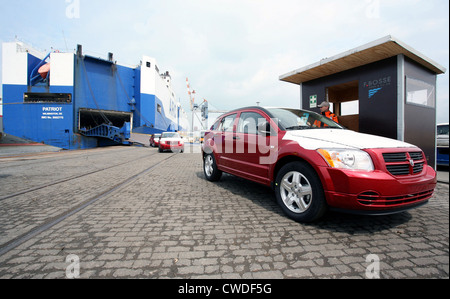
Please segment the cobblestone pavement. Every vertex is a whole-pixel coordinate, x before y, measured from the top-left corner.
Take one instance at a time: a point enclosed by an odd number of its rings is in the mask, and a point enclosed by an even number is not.
[[[275,202],[271,189],[226,174],[218,183],[210,183],[203,178],[201,155],[197,152],[181,154],[159,153],[154,149],[139,147],[114,147],[109,148],[0,159],[0,278],[64,278],[73,276],[83,278],[254,278],[258,279],[299,278],[366,278],[366,271],[374,265],[375,257],[379,259],[379,273],[381,278],[449,278],[449,184],[439,184],[432,200],[426,206],[396,215],[369,217],[331,213],[317,223],[305,225],[294,222],[284,216]]]

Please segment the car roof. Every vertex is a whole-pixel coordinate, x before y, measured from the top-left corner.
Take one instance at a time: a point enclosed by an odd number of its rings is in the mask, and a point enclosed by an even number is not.
[[[265,107],[257,106],[246,106],[248,107],[243,107],[235,109],[224,114],[221,116],[236,113],[237,113],[243,110],[258,110],[262,111],[268,115],[269,117],[273,118],[273,116]]]
[[[223,116],[232,114],[237,113],[243,110],[258,110],[262,111],[266,114],[271,118],[274,118],[274,115],[268,110],[271,109],[281,109],[294,110],[305,111],[309,112],[316,113],[316,112],[308,110],[298,109],[300,108],[284,107],[271,107],[253,106],[246,106],[248,107],[244,107],[232,110],[219,116],[218,119],[222,118]]]

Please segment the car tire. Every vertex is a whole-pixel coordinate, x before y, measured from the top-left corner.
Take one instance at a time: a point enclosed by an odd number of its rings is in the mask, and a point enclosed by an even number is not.
[[[314,169],[304,162],[291,162],[282,167],[278,173],[276,179],[275,188],[275,192],[278,204],[286,215],[290,218],[298,222],[307,223],[316,221],[324,215],[327,210],[327,206],[323,189],[321,182]]]
[[[206,154],[204,157],[203,166],[204,174],[207,180],[213,182],[220,180],[220,179],[222,175],[222,171],[219,170],[217,166],[215,158],[213,154]]]

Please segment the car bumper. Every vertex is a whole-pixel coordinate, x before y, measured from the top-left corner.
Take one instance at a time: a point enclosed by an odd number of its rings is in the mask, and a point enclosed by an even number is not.
[[[400,212],[425,204],[432,196],[437,183],[436,172],[428,166],[419,174],[411,176],[395,177],[387,173],[380,171],[371,172],[370,174],[362,172],[348,171],[326,168],[322,169],[325,179],[324,188],[327,201],[331,209],[340,210],[344,210],[348,212],[364,214],[388,214]]]
[[[175,144],[164,144],[160,143],[159,146],[162,150],[182,150],[184,149],[184,145],[182,143],[181,145]]]

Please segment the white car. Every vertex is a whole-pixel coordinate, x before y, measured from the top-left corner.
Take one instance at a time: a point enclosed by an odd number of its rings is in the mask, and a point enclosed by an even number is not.
[[[161,136],[159,142],[159,152],[163,152],[164,151],[169,150],[173,152],[179,152],[183,153],[184,151],[184,142],[181,136],[176,132],[163,132]]]
[[[442,124],[438,124],[437,127],[437,146],[440,147],[449,147],[449,125],[448,123],[444,123]]]

